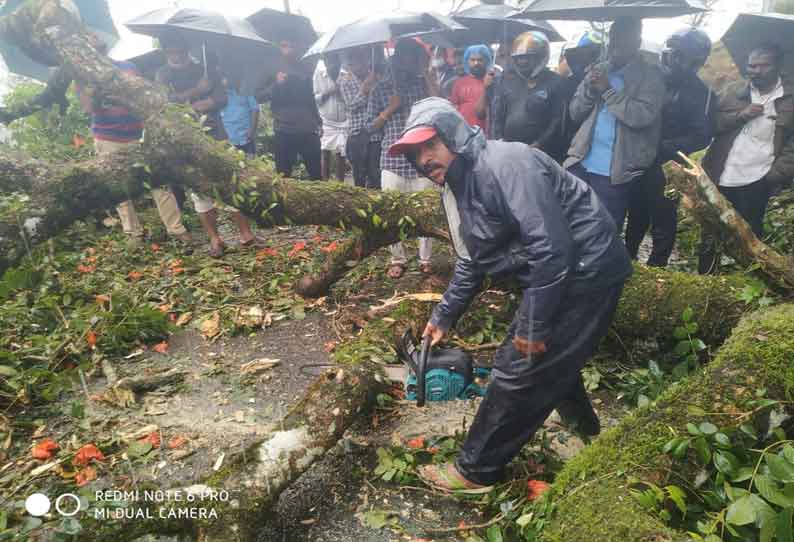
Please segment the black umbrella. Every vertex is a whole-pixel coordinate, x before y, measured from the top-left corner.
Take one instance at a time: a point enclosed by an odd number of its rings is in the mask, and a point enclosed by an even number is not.
[[[794,41],[792,37],[794,33],[794,16],[776,13],[766,13],[762,14],[740,14],[726,33],[722,39],[738,68],[744,72],[750,52],[761,44],[773,44],[779,46],[784,53],[784,73],[789,76],[794,75]]]
[[[111,16],[107,0],[73,0],[74,6],[78,9],[81,20],[94,32],[99,35],[110,49],[118,40],[118,34]],[[50,73],[50,67],[55,64],[44,58],[32,59],[11,42],[0,40],[0,53],[3,57],[10,72],[44,81],[48,80]],[[24,0],[8,0],[0,4],[0,16],[8,14],[24,3]]]
[[[466,28],[448,17],[428,12],[418,13],[397,11],[381,15],[374,15],[340,27],[336,30],[325,34],[310,47],[304,58],[318,56],[326,53],[381,43],[385,43],[403,37],[415,36],[420,37],[432,33],[446,32],[458,30],[465,30]]]
[[[272,9],[264,8],[245,18],[254,28],[260,37],[273,43],[277,43],[283,40],[287,40],[296,45],[301,52],[305,51],[309,46],[317,40],[318,36],[309,19],[303,16],[295,15]]]
[[[534,0],[517,16],[535,19],[568,20],[599,21],[610,21],[621,17],[662,18],[673,17],[703,12],[708,10],[701,0]]]
[[[451,40],[456,42],[461,41],[460,46],[481,43],[489,44],[511,42],[515,37],[524,32],[534,30],[543,32],[551,42],[566,41],[553,26],[546,21],[520,18],[520,11],[503,4],[482,4],[450,15],[452,18],[469,29],[453,33]]]
[[[247,94],[253,93],[257,84],[275,74],[277,61],[280,57],[280,51],[274,44],[261,38],[247,21],[222,15],[214,12],[192,9],[166,8],[144,14],[124,24],[133,32],[157,37],[170,32],[175,32],[181,35],[193,50],[199,49],[204,55],[208,51],[212,51],[218,56],[221,70],[227,76],[239,79]]]

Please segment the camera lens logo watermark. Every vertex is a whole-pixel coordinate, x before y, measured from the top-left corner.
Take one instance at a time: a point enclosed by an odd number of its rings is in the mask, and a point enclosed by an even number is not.
[[[25,506],[26,511],[32,516],[37,517],[41,517],[47,514],[52,507],[52,503],[49,497],[41,493],[35,493],[26,498]],[[55,500],[55,509],[62,517],[71,517],[76,515],[80,510],[81,505],[80,499],[77,495],[69,493],[64,493]]]

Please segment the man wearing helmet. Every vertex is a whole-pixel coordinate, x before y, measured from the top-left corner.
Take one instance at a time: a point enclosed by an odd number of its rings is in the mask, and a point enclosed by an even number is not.
[[[615,21],[610,28],[608,51],[608,62],[594,66],[580,85],[570,104],[570,116],[573,121],[582,123],[572,141],[565,166],[591,186],[609,211],[619,229],[623,229],[633,183],[642,176],[655,162],[661,135],[661,114],[665,93],[665,82],[660,68],[645,62],[640,54],[642,38],[642,21],[636,18],[622,18]]]
[[[630,255],[636,260],[639,247],[648,228],[652,225],[653,248],[647,262],[651,266],[663,267],[667,265],[674,245],[677,229],[677,200],[669,199],[664,196],[666,179],[662,169],[664,163],[672,160],[680,161],[678,153],[691,154],[708,146],[712,138],[711,121],[717,99],[697,74],[711,53],[711,41],[705,33],[692,27],[678,32],[668,38],[662,57],[663,70],[667,84],[667,91],[662,117],[662,133],[658,156],[656,162],[643,178],[635,184],[631,199],[626,237],[626,242]]]
[[[561,77],[547,68],[550,54],[549,41],[543,33],[535,31],[521,33],[513,42],[511,53],[512,64],[497,84],[492,74],[486,75],[484,82],[490,93],[492,119],[491,126],[491,138],[525,143],[553,155],[558,154],[560,126],[562,117],[563,101],[560,91]]]

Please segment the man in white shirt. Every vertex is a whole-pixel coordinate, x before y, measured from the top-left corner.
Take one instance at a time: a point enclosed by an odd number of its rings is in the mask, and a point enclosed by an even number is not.
[[[347,123],[346,106],[337,83],[341,69],[341,63],[338,55],[326,55],[323,62],[318,64],[313,77],[314,95],[323,125],[321,140],[322,158],[322,180],[330,179],[331,161],[335,161],[336,180],[343,181],[345,177],[345,150],[347,134]]]
[[[772,46],[760,46],[750,53],[746,72],[750,80],[739,88],[728,91],[722,99],[715,120],[715,138],[703,161],[704,168],[721,192],[748,223],[759,238],[763,232],[763,221],[770,194],[777,187],[794,179],[794,98],[791,90],[781,79],[782,54],[779,48]],[[699,273],[709,273],[715,271],[719,260],[714,240],[704,236],[700,250]]]

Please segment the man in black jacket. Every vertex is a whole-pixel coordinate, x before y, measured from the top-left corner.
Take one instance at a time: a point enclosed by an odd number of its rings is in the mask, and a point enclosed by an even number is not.
[[[403,135],[389,151],[406,155],[421,173],[443,188],[443,202],[457,255],[454,276],[424,331],[437,344],[468,307],[486,276],[515,278],[523,289],[523,300],[496,358],[488,391],[455,464],[428,466],[420,474],[428,482],[442,489],[469,489],[490,485],[503,478],[505,467],[556,407],[565,420],[576,420],[582,433],[593,435],[600,431],[599,422],[586,394],[579,372],[609,328],[625,280],[631,273],[631,264],[612,218],[589,186],[563,169],[547,155],[524,144],[486,140],[480,129],[470,127],[448,101],[432,97],[414,105]]]
[[[705,33],[696,29],[688,29],[673,34],[667,41],[667,47],[663,54],[663,64],[667,85],[667,93],[662,115],[662,133],[660,147],[656,162],[633,188],[631,197],[626,235],[626,244],[632,259],[637,259],[639,247],[650,225],[653,239],[652,251],[647,262],[650,266],[665,267],[673,250],[677,231],[677,217],[678,199],[667,199],[664,194],[666,181],[662,168],[663,163],[673,160],[680,161],[678,153],[690,154],[707,147],[711,140],[713,112],[718,103],[717,99],[697,74],[706,61],[711,51],[711,41]]]

